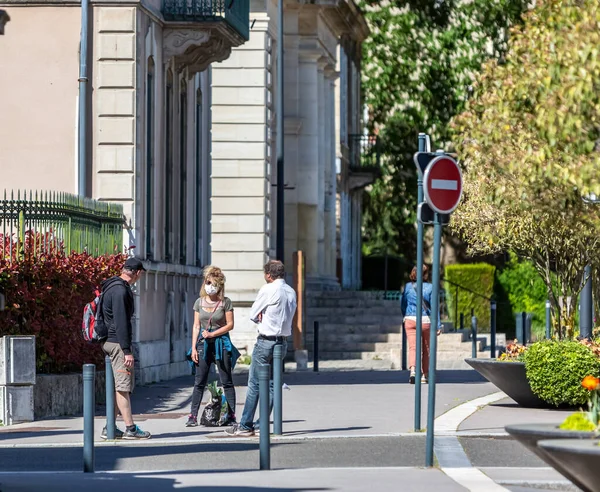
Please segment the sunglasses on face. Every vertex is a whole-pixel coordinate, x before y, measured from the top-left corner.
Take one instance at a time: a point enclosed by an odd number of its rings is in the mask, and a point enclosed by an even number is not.
[[[208,280],[209,281],[205,281],[205,285],[212,285],[212,282]]]

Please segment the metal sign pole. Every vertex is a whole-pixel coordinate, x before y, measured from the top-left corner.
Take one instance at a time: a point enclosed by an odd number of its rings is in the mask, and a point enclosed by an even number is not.
[[[417,292],[416,329],[416,341],[415,346],[416,352],[415,371],[416,375],[415,380],[414,428],[415,432],[421,431],[421,363],[422,357],[421,353],[422,341],[422,311],[421,307],[423,303],[422,291],[423,277],[423,244],[424,226],[422,222],[417,219],[417,262],[416,266],[417,270],[416,288]],[[423,201],[423,176],[421,171],[417,165],[418,175],[417,185],[418,189],[418,205]],[[427,144],[428,137],[425,133],[420,133],[418,139],[418,146],[419,152],[425,152]]]
[[[433,273],[432,278],[433,290],[431,299],[430,353],[428,381],[429,385],[427,417],[426,442],[426,467],[432,467],[434,450],[433,448],[434,434],[435,403],[436,391],[436,369],[437,337],[439,309],[440,262],[440,255],[442,228],[440,214],[436,212],[434,216],[434,235],[433,258]]]

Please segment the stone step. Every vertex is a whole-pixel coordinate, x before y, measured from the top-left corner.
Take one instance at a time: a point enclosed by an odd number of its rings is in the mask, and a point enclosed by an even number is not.
[[[353,359],[366,360],[392,360],[392,355],[391,351],[373,352],[349,351],[319,351],[319,360],[349,360]]]
[[[341,336],[345,334],[374,334],[401,333],[401,325],[387,324],[319,324],[319,335],[332,334],[340,335]],[[307,332],[307,336],[313,333],[313,326],[309,326]]]
[[[319,323],[348,324],[357,324],[374,325],[379,324],[392,325],[402,325],[403,321],[402,315],[393,313],[386,315],[371,315],[367,314],[363,311],[361,314],[345,315],[334,315],[314,318],[316,317],[308,315],[307,318],[307,324],[312,325],[315,321],[319,321]]]
[[[319,339],[320,344],[332,342],[357,343],[379,343],[384,342],[397,343],[401,343],[402,339],[402,335],[399,333],[372,333],[368,332],[348,333],[343,334],[330,332],[322,333],[320,330]],[[312,333],[306,336],[306,342],[312,345],[314,338]]]
[[[366,309],[363,307],[314,307],[307,309],[307,315],[314,317],[318,317],[337,316],[341,315],[345,316],[362,315],[366,314],[371,315],[389,315],[391,314],[401,316],[402,312],[399,304],[395,306],[389,306],[371,307]]]
[[[316,308],[360,308],[364,310],[372,308],[390,308],[394,309],[399,307],[399,301],[374,300],[355,298],[342,298],[338,299],[322,298],[316,299],[306,299],[306,307],[308,310]]]
[[[377,343],[367,342],[352,342],[348,343],[344,342],[328,342],[324,343],[320,342],[319,347],[319,352],[330,352],[328,351],[341,352],[343,351],[354,352],[358,351],[363,352],[381,352],[395,349],[400,350],[402,346],[401,343],[375,342]],[[312,343],[310,347],[312,349]]]

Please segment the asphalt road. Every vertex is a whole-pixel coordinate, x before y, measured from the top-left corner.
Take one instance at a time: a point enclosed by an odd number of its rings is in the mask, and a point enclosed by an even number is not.
[[[321,468],[332,467],[371,467],[424,466],[425,440],[424,435],[395,437],[290,440],[271,441],[271,469]],[[259,448],[257,440],[241,440],[237,442],[219,442],[216,438],[214,442],[195,444],[154,444],[150,441],[111,446],[96,446],[95,451],[95,466],[98,471],[143,471],[171,470],[184,471],[209,469],[256,470],[259,462]],[[50,448],[0,448],[0,471],[80,471],[82,467],[82,448],[72,447],[54,447]],[[514,467],[543,467],[544,463],[516,442],[508,438],[459,438],[473,466]]]
[[[422,436],[402,437],[320,439],[271,442],[271,469],[281,469],[339,467],[365,467],[424,466],[425,440]],[[95,467],[97,471],[147,471],[170,470],[176,471],[212,469],[245,470],[257,470],[259,463],[259,449],[258,440],[234,442],[169,445],[152,445],[151,441],[117,446],[99,446],[95,448]],[[82,467],[82,448],[68,447],[47,448],[0,448],[0,471],[80,471]]]

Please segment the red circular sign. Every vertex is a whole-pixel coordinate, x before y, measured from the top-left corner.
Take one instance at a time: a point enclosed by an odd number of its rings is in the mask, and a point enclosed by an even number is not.
[[[451,213],[459,204],[462,193],[462,177],[460,169],[455,160],[447,156],[439,156],[430,162],[425,171],[424,176],[424,193],[425,199],[429,206],[436,212],[446,214]]]

